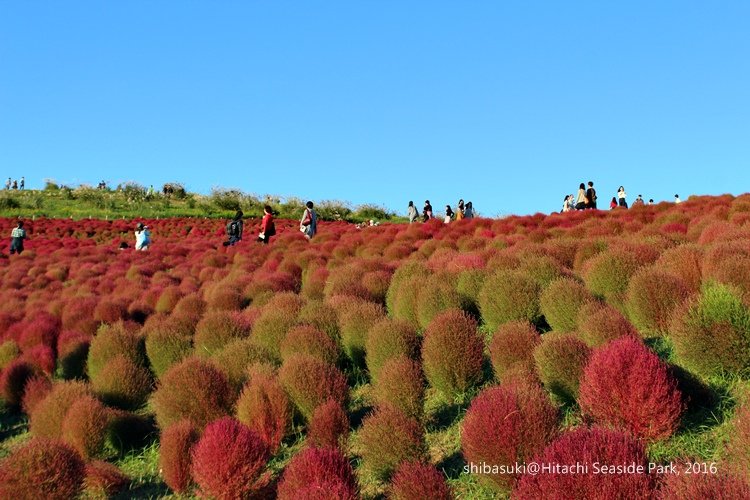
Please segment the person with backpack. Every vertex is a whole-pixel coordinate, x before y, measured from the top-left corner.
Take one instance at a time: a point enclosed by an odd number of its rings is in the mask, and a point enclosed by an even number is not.
[[[240,210],[238,210],[235,215],[233,219],[227,223],[226,228],[226,233],[228,237],[228,241],[224,242],[223,246],[233,246],[237,243],[242,240],[243,228],[243,212]]]
[[[305,236],[310,241],[317,231],[317,215],[313,208],[314,206],[312,201],[308,201],[301,220],[300,223],[300,230]]]
[[[135,235],[136,239],[135,250],[138,251],[145,251],[149,248],[151,241],[149,228],[139,221],[136,226]]]
[[[272,208],[268,205],[264,205],[264,215],[261,222],[261,226],[259,235],[257,241],[265,244],[269,244],[271,237],[276,234],[275,225],[272,213]]]
[[[589,201],[587,208],[592,209],[597,209],[597,197],[593,182],[589,180],[588,184],[588,188],[586,191],[586,196]]]
[[[417,219],[419,215],[413,201],[409,201],[409,204],[407,209],[407,213],[409,220],[410,225],[412,223]]]
[[[11,236],[10,255],[16,253],[20,255],[24,249],[23,241],[27,238],[26,232],[23,228],[23,221],[18,220],[16,228],[11,231]]]

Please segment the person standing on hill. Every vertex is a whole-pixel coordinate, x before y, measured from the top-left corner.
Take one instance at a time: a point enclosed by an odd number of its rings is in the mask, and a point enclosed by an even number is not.
[[[300,222],[300,230],[305,236],[309,241],[316,234],[317,230],[317,215],[313,208],[313,204],[311,200],[306,203],[306,207]]]
[[[619,206],[624,208],[628,208],[628,205],[626,199],[627,196],[623,186],[620,186],[617,194]]]
[[[238,210],[232,220],[227,223],[226,228],[226,233],[229,240],[223,243],[224,246],[233,246],[243,239],[242,238],[244,228],[243,217],[244,215],[242,210]]]
[[[16,253],[20,255],[24,249],[23,241],[27,238],[26,232],[23,228],[23,221],[18,220],[16,228],[11,231],[11,236],[10,255]]]
[[[588,207],[586,208],[593,209],[597,209],[597,197],[593,182],[589,180],[588,184],[588,188],[586,191],[586,196],[589,201]]]
[[[20,190],[24,190],[25,188],[25,177],[21,177],[19,186]]]
[[[450,206],[451,205],[446,205],[446,209],[444,221],[445,224],[449,224],[451,221],[454,214]]]
[[[610,210],[612,210],[618,207],[618,203],[617,202],[616,197],[613,197],[610,203]]]
[[[423,210],[423,221],[426,222],[432,218],[433,216],[433,210],[429,200],[426,200],[425,203]]]
[[[409,201],[409,204],[407,209],[407,213],[409,220],[410,224],[414,222],[418,217],[419,215],[413,201]]]
[[[675,194],[675,196],[674,203],[677,204],[681,203],[681,199],[680,199],[678,194]]]
[[[582,210],[587,208],[589,201],[586,194],[586,188],[584,183],[579,184],[579,188],[576,199],[575,208],[577,210]]]
[[[464,211],[464,218],[466,219],[470,219],[474,218],[475,215],[473,207],[473,204],[471,201],[467,202]]]
[[[645,204],[641,194],[639,194],[636,199],[633,203],[633,206],[641,206]]]
[[[18,188],[18,184],[16,180],[13,180],[12,187],[13,190],[17,190]]]
[[[138,222],[136,226],[135,235],[136,239],[135,250],[138,251],[147,251],[151,243],[150,232],[148,226],[145,226],[142,222]]]
[[[6,190],[10,190],[12,182],[10,177],[9,177],[5,184],[5,188]]]
[[[276,234],[275,225],[272,213],[272,208],[268,205],[264,205],[264,215],[262,219],[260,231],[257,241],[265,244],[269,244],[271,237]]]
[[[456,221],[462,220],[464,217],[465,207],[464,200],[460,199],[457,206],[457,209],[455,213]]]

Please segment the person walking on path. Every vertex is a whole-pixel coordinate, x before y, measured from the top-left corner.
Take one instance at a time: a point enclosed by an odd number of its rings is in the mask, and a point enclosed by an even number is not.
[[[19,186],[20,190],[24,190],[25,188],[25,177],[21,177]]]
[[[473,204],[471,201],[467,202],[464,211],[464,218],[466,219],[470,219],[474,218],[475,214],[474,213]]]
[[[623,186],[620,186],[617,194],[619,206],[624,208],[628,208],[628,205],[626,199],[627,196]]]
[[[10,177],[9,177],[5,184],[5,188],[6,190],[10,190],[12,182]]]
[[[313,238],[317,231],[317,215],[313,208],[313,204],[310,200],[306,203],[306,207],[300,222],[300,230],[305,236],[309,241]]]
[[[226,233],[228,237],[228,241],[224,242],[223,246],[233,246],[242,240],[242,238],[244,227],[243,219],[244,213],[240,210],[238,210],[232,220],[227,223],[226,228]]]
[[[589,201],[588,207],[586,208],[593,209],[597,209],[597,199],[596,190],[594,189],[594,185],[592,181],[588,181],[588,188],[586,191],[586,196]]]
[[[16,180],[13,180],[12,187],[13,190],[17,190],[18,188],[18,184]]]
[[[449,224],[451,221],[454,214],[454,213],[451,208],[450,205],[446,205],[446,209],[444,221],[445,224]]]
[[[138,222],[136,226],[135,235],[136,239],[135,250],[138,251],[147,251],[151,243],[151,235],[148,226],[145,226],[142,222]]]
[[[261,226],[257,241],[265,244],[269,244],[271,237],[276,234],[275,225],[272,213],[272,208],[268,205],[264,205],[264,215],[261,222]]]
[[[414,222],[418,217],[419,215],[417,210],[415,206],[414,205],[413,201],[409,201],[407,212],[410,224]]]
[[[23,228],[23,221],[18,220],[16,227],[11,231],[11,236],[10,255],[16,253],[20,255],[24,249],[23,241],[27,238],[26,232]]]
[[[426,200],[425,203],[423,210],[423,221],[426,222],[432,218],[433,216],[433,211],[432,206],[429,201],[430,200]]]
[[[460,199],[458,203],[456,212],[455,213],[456,221],[462,220],[464,217],[465,206],[464,201],[463,199]]]

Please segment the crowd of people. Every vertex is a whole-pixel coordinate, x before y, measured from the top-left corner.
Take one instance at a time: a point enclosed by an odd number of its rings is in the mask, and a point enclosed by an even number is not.
[[[564,196],[563,205],[561,211],[563,213],[575,210],[597,209],[597,194],[592,181],[590,181],[586,184],[581,182],[576,197],[572,194]],[[624,186],[620,186],[617,191],[616,195],[612,197],[609,206],[610,209],[623,208],[628,209],[627,195]],[[637,197],[633,202],[632,206],[639,206],[646,205],[645,199],[639,193]],[[681,201],[678,194],[674,194],[674,203],[680,203]],[[649,199],[647,205],[654,205],[654,199]]]
[[[25,190],[25,177],[21,176],[20,180],[13,180],[10,176],[7,180],[5,184],[5,190]]]
[[[473,218],[475,214],[472,202],[464,203],[464,199],[460,199],[455,210],[449,205],[446,205],[445,214],[443,221],[447,224],[454,220],[468,219]],[[426,200],[423,209],[421,217],[422,222],[426,222],[435,217],[432,206],[429,200]],[[407,215],[410,223],[417,221],[420,217],[419,213],[416,208],[413,201],[409,201],[407,209]]]

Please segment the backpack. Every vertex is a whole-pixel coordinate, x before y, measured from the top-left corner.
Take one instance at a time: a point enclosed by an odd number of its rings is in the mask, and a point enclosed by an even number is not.
[[[238,236],[239,234],[239,222],[237,221],[233,221],[228,224],[227,229],[227,234],[230,236]]]

